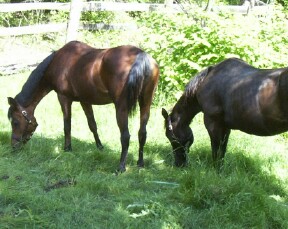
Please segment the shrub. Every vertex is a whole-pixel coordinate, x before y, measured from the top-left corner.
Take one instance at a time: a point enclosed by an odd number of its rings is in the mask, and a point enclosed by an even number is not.
[[[161,14],[157,13],[142,15],[141,21],[143,34],[146,39],[143,44],[144,48],[150,52],[158,62],[161,68],[161,78],[160,87],[166,95],[179,95],[179,91],[181,92],[191,77],[201,70],[211,65],[213,65],[229,57],[236,57],[240,58],[256,67],[267,68],[273,68],[287,66],[288,55],[287,50],[283,48],[283,44],[287,43],[287,21],[284,14],[278,12],[269,17],[257,18],[252,15],[245,17],[241,15],[222,15],[210,14],[200,11],[196,11],[191,15],[187,16],[182,14],[177,14],[170,15],[166,13]]]

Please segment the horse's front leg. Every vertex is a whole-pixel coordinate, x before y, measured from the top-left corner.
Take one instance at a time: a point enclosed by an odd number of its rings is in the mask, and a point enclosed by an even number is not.
[[[97,130],[97,125],[94,116],[92,105],[87,103],[81,102],[81,105],[84,111],[87,118],[88,124],[89,127],[92,133],[93,133],[97,148],[99,149],[103,149],[103,146],[100,140]]]
[[[120,130],[121,137],[120,137],[122,149],[121,153],[120,162],[118,170],[120,172],[125,172],[126,170],[126,161],[128,152],[130,137],[130,135],[128,127],[128,113],[127,109],[123,108],[117,108],[117,105],[116,108],[116,113],[117,123]]]
[[[60,103],[63,114],[64,124],[64,130],[65,140],[64,147],[64,151],[72,151],[71,140],[71,110],[72,100],[63,95],[58,94],[58,99]]]
[[[222,166],[223,168],[224,158],[229,138],[229,137],[231,130],[226,128],[221,118],[211,118],[206,115],[204,115],[204,121],[205,125],[210,137],[211,142],[212,154],[214,165],[219,170]]]

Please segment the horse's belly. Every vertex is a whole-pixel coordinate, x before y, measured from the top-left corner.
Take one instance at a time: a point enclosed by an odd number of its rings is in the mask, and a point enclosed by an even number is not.
[[[93,93],[89,95],[84,95],[79,97],[79,101],[81,101],[89,103],[95,105],[103,105],[108,104],[113,102],[111,98],[108,93]]]
[[[95,105],[101,105],[108,104],[113,102],[108,92],[101,91],[101,92],[94,90],[79,90],[76,89],[72,90],[62,90],[55,91],[59,94],[66,96],[66,97],[71,99],[74,101],[83,102]]]
[[[231,129],[236,129],[244,132],[249,134],[261,136],[270,136],[279,134],[288,131],[288,121],[286,120],[280,120],[264,119],[259,117],[258,119],[248,120],[250,119],[243,120],[233,121],[235,122],[227,121],[226,123],[227,127]]]

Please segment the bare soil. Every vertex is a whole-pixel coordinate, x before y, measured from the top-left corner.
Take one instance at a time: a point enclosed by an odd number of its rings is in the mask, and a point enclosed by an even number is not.
[[[10,38],[0,39],[0,75],[5,75],[14,74],[27,69],[33,68],[49,54],[54,49],[47,43],[41,43],[41,46],[31,38],[31,41],[27,40],[23,42],[20,38]]]

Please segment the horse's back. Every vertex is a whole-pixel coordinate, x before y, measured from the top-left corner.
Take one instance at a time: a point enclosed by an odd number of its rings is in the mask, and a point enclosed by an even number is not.
[[[53,83],[53,80],[58,80],[63,78],[68,79],[72,77],[76,77],[77,74],[81,74],[85,69],[82,67],[86,67],[92,64],[95,65],[95,62],[100,61],[103,55],[104,49],[96,49],[84,43],[77,41],[71,41],[65,45],[57,51],[56,50],[55,56],[47,70],[47,76]]]
[[[57,51],[46,72],[45,77],[46,80],[56,92],[77,101],[84,101],[93,104],[107,104],[113,102],[115,103],[122,93],[125,87],[129,74],[131,68],[136,59],[138,54],[146,52],[137,47],[129,45],[125,45],[106,49],[97,49],[78,41],[72,41],[63,46],[62,48]]]
[[[46,82],[50,84],[51,88],[59,94],[63,95],[75,101],[87,100],[90,104],[94,101],[103,101],[104,104],[111,102],[107,95],[107,90],[99,77],[99,68],[101,65],[101,60],[105,50],[103,49],[96,49],[84,43],[77,41],[71,41],[58,50],[46,71],[45,78]],[[97,87],[95,87],[95,82],[97,83]]]
[[[238,129],[248,133],[259,135],[273,135],[288,129],[288,121],[287,116],[283,110],[281,104],[281,98],[279,94],[279,77],[286,69],[258,69],[249,65],[240,59],[232,59],[228,59],[214,66],[206,77],[197,93],[197,97],[204,113],[213,119],[219,120],[231,129]]]

